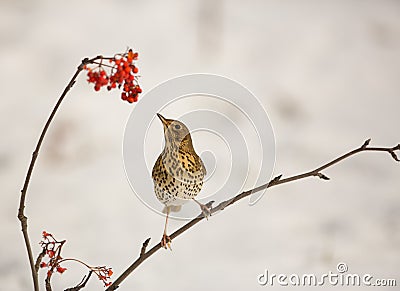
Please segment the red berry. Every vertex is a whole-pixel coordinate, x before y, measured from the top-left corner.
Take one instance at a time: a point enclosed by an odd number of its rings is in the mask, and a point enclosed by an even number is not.
[[[57,272],[62,273],[66,271],[67,269],[68,268],[64,268],[60,266],[59,266],[56,268]]]
[[[55,254],[56,253],[52,250],[48,250],[47,253],[47,255],[51,258],[53,258]]]

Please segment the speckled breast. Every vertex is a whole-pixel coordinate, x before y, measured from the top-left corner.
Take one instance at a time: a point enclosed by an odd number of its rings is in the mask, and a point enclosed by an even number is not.
[[[195,198],[201,190],[205,173],[201,164],[196,163],[196,158],[199,159],[198,155],[191,157],[190,154],[177,152],[178,153],[162,153],[155,164],[153,170],[153,175],[154,189],[156,196],[161,202],[167,206],[176,205],[181,205],[191,199]]]

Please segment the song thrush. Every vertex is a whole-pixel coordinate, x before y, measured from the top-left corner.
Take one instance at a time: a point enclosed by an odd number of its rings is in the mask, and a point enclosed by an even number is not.
[[[168,218],[170,211],[175,212],[179,211],[184,203],[193,200],[199,205],[206,218],[211,214],[209,208],[195,199],[198,194],[201,190],[203,183],[203,179],[206,174],[206,169],[201,159],[194,150],[191,136],[187,127],[181,122],[177,120],[169,119],[164,118],[161,114],[157,114],[163,125],[165,141],[165,146],[154,165],[152,173],[155,194],[159,201],[165,205],[163,212],[166,213],[166,220],[161,245],[165,248],[170,247],[171,240],[167,233],[167,228]]]

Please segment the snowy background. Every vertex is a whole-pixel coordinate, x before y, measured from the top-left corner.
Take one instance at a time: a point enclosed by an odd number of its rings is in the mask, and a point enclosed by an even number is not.
[[[141,87],[146,91],[167,79],[184,74],[202,72],[224,75],[242,83],[261,99],[270,116],[276,136],[276,174],[292,175],[313,168],[361,144],[368,138],[372,138],[372,145],[393,146],[399,142],[400,74],[400,1],[394,1],[167,1],[54,1],[2,0],[0,4],[0,73],[1,87],[0,128],[2,135],[0,146],[1,223],[0,284],[2,290],[32,290],[29,268],[19,223],[16,218],[20,190],[36,141],[53,105],[83,57],[113,54],[131,46],[140,52]],[[279,290],[283,287],[260,287],[256,277],[267,268],[272,273],[301,274],[314,272],[320,274],[335,270],[337,262],[347,262],[350,273],[370,273],[376,278],[395,278],[400,285],[400,167],[385,153],[363,153],[326,171],[331,181],[312,179],[273,188],[252,208],[244,201],[209,220],[201,223],[173,242],[173,252],[161,251],[147,261],[121,285],[121,290],[221,290],[260,290],[264,288]],[[152,244],[159,241],[165,219],[148,210],[133,194],[125,177],[122,159],[122,142],[124,126],[133,107],[118,100],[118,93],[95,93],[82,75],[63,105],[49,131],[34,171],[27,198],[26,214],[29,218],[29,230],[35,254],[41,251],[38,244],[42,230],[52,232],[60,239],[68,239],[63,256],[80,258],[91,264],[112,266],[117,276],[137,257],[143,239],[152,236]],[[86,272],[80,266],[65,264],[69,271],[53,279],[55,291],[76,284]],[[102,290],[101,282],[91,280],[88,290]],[[179,227],[183,222],[173,221],[170,230]],[[376,290],[399,290],[388,287]]]

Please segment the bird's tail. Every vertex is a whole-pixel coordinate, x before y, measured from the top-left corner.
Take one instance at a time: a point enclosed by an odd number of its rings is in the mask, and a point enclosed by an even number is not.
[[[179,212],[181,209],[182,205],[170,205],[172,206],[168,206],[170,208],[170,212]],[[167,213],[167,206],[166,206],[165,206],[162,211],[165,215]]]

